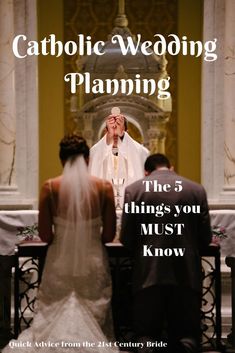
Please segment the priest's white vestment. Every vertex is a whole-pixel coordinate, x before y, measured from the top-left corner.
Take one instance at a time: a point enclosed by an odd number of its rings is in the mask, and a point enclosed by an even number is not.
[[[130,135],[125,131],[123,139],[118,138],[118,144],[117,148],[118,154],[116,157],[113,153],[113,148],[112,144],[108,145],[106,142],[106,135],[99,141],[90,149],[90,158],[89,167],[91,175],[92,175],[108,180],[112,182],[114,178],[125,178],[124,186],[128,185],[144,176],[144,164],[146,159],[149,154],[148,149],[143,146],[130,137]]]

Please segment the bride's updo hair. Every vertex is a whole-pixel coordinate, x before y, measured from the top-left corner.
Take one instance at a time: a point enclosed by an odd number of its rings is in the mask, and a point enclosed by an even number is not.
[[[60,147],[59,156],[61,160],[62,161],[66,162],[69,158],[79,156],[77,155],[82,155],[86,160],[89,156],[89,148],[84,138],[75,134],[69,134],[64,137],[60,142]]]

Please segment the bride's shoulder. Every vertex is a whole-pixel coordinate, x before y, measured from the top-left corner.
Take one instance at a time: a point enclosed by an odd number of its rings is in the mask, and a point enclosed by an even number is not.
[[[43,183],[42,188],[41,187],[42,192],[46,193],[50,193],[52,191],[56,192],[57,191],[58,191],[61,181],[61,175],[56,177],[48,179]]]

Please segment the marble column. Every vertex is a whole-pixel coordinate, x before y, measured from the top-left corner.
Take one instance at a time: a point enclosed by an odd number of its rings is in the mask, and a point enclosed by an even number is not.
[[[37,56],[29,56],[23,59],[16,58],[12,51],[12,42],[14,37],[19,34],[25,34],[28,40],[33,40],[37,39],[37,0],[0,0],[0,14],[1,18],[0,25],[0,209],[16,209],[37,208],[38,186],[38,117]],[[23,43],[21,50],[25,49],[27,43]]]
[[[235,101],[234,97],[235,87],[235,40],[234,36],[235,28],[235,0],[204,0],[204,6],[203,41],[218,39],[216,48],[217,60],[210,62],[203,61],[202,70],[202,142],[201,149],[202,171],[202,182],[207,191],[209,202],[211,208],[235,208],[235,141],[234,137],[235,125]]]
[[[235,101],[234,97],[235,87],[235,21],[235,0],[226,0],[225,13],[225,32],[224,55],[225,64],[224,69],[224,102],[225,114],[224,113],[225,124],[225,182],[224,180],[225,185],[224,189],[228,191],[235,191]]]
[[[15,71],[14,56],[11,49],[11,45],[13,37],[14,23],[13,0],[2,0],[0,3],[0,54],[1,52],[0,61],[0,163],[1,167],[0,172],[0,189],[7,189],[15,184],[15,150],[16,145],[15,130],[16,126],[15,113],[15,98],[14,75]]]
[[[224,140],[225,157],[224,164],[224,194],[231,196],[235,207],[235,101],[234,97],[235,87],[235,35],[234,37],[235,29],[235,0],[226,0],[225,5],[225,28],[224,51]],[[226,257],[226,263],[231,269],[231,276],[232,280],[231,287],[232,319],[232,331],[228,337],[233,349],[235,349],[235,275],[235,257]]]
[[[207,192],[210,208],[219,209],[235,209],[235,143],[234,139],[235,127],[235,101],[234,97],[235,87],[235,41],[234,37],[235,25],[235,0],[204,0],[203,33],[203,41],[212,40],[217,37],[217,49],[216,47],[217,60],[210,62],[203,61],[202,68],[202,123],[201,127],[202,139],[201,151],[202,169],[202,183],[205,187]],[[230,285],[229,270],[226,265],[221,266],[222,284],[222,331],[225,338],[231,324],[231,304],[227,298],[231,298]],[[222,256],[222,263],[224,263],[224,257]]]
[[[148,119],[149,123],[149,128],[147,132],[148,138],[148,147],[152,154],[153,153],[165,153],[165,142],[167,133],[166,124],[169,119],[169,114],[165,113],[145,113],[145,118]]]

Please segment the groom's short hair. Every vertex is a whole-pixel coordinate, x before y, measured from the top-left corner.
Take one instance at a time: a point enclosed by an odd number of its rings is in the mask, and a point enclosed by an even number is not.
[[[164,155],[160,153],[155,153],[157,154],[153,154],[148,157],[145,162],[144,168],[146,172],[150,173],[157,169],[161,167],[165,167],[169,169],[171,166],[169,159]]]

